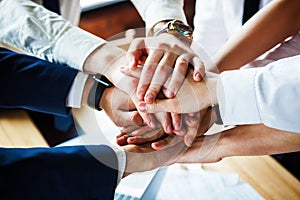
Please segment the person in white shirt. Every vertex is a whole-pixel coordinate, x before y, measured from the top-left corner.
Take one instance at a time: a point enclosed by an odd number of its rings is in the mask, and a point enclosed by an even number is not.
[[[300,129],[295,122],[297,116],[296,112],[292,115],[286,113],[288,105],[284,102],[270,102],[276,93],[276,99],[281,99],[280,96],[286,96],[286,90],[278,89],[284,87],[294,89],[297,84],[296,78],[291,79],[289,73],[293,71],[297,71],[298,56],[300,53],[299,48],[300,38],[298,32],[299,28],[297,21],[299,21],[297,17],[299,5],[299,1],[275,1],[264,8],[264,11],[251,19],[240,31],[242,12],[234,12],[239,16],[234,18],[233,10],[242,10],[242,1],[233,1],[225,7],[225,2],[210,1],[208,2],[197,1],[196,9],[194,38],[198,43],[201,39],[201,45],[210,50],[210,55],[215,55],[212,60],[218,68],[213,70],[221,72],[228,69],[238,69],[283,40],[289,36],[296,35],[291,39],[272,52],[262,61],[257,61],[251,66],[261,66],[276,60],[286,57],[296,56],[296,57],[275,62],[269,67],[265,69],[258,69],[235,71],[231,71],[221,74],[219,81],[224,86],[219,89],[225,93],[226,101],[222,102],[223,97],[218,98],[220,103],[222,120],[228,125],[259,123],[265,123],[269,126],[300,133]],[[133,1],[148,26],[152,27],[164,20],[177,19],[185,21],[183,13],[177,11],[182,9],[183,1],[172,1],[161,3],[157,1],[152,1],[147,3],[142,1]],[[172,105],[172,109],[166,109],[172,104],[168,104],[173,100],[164,100],[164,105],[155,104],[150,104],[140,103],[140,110],[145,110],[154,108],[158,111],[166,110],[164,111],[190,112],[202,109],[210,105],[218,103],[214,99],[216,85],[211,90],[212,99],[205,103],[197,102],[198,108],[184,110],[184,102],[178,102]],[[227,33],[223,40],[216,45],[212,44],[208,45],[210,37],[203,37],[210,34],[216,38],[220,38],[211,30],[220,28],[231,27],[220,33]],[[279,66],[288,65],[290,66],[283,69],[282,81],[275,81],[271,75],[273,70],[279,70]],[[278,32],[284,33],[278,35],[271,33],[268,27],[272,27],[273,20],[277,21],[279,26]],[[265,118],[258,119],[261,114],[260,108],[267,108],[265,115],[274,116],[279,118],[270,117],[267,123]],[[215,47],[220,48],[233,33],[236,33],[219,52],[213,51],[210,47]],[[250,37],[244,33],[252,33],[251,37],[257,39],[246,44],[243,36]],[[290,94],[291,99],[297,99],[298,92]],[[250,114],[248,108],[252,105],[257,105],[255,110],[252,108]],[[263,18],[263,14],[274,12],[269,17]],[[282,122],[285,118],[291,120],[286,120],[285,125],[282,123],[277,123],[276,119]],[[260,47],[257,43],[270,42]],[[255,103],[250,104],[244,104],[252,99]],[[174,98],[180,99],[187,95],[186,90],[183,96]],[[286,13],[287,17],[281,19],[282,13]],[[194,90],[194,92],[203,98],[203,95]],[[295,110],[300,107],[295,101]],[[264,74],[264,79],[260,78],[258,74]],[[259,81],[254,88],[254,83],[257,78]],[[179,89],[177,95],[181,93],[185,89]],[[258,93],[265,98],[258,99]],[[256,91],[250,92],[249,86]],[[169,12],[163,12],[166,6]],[[153,10],[158,10],[155,14],[151,14]],[[207,8],[207,9],[200,12],[200,8]],[[190,101],[188,107],[194,106]],[[268,41],[264,36],[269,34]],[[205,63],[206,66],[213,66],[209,63]],[[260,87],[256,86],[261,84],[266,88]],[[264,0],[261,4],[268,4]],[[211,23],[214,19],[218,23]],[[203,23],[210,20],[210,24]],[[221,19],[222,13],[225,17]],[[211,79],[208,75],[207,81]],[[222,9],[226,7],[232,9]],[[250,81],[245,81],[247,77]],[[224,36],[218,32],[218,35]],[[294,80],[294,83],[288,80]],[[293,20],[297,20],[295,24]],[[229,102],[236,102],[232,104]],[[173,5],[168,7],[169,4]],[[210,85],[208,81],[209,89]]]

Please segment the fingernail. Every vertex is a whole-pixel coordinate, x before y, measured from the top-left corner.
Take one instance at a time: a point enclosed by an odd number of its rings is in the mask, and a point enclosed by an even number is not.
[[[154,99],[152,95],[147,95],[145,99],[146,99],[146,103],[151,103],[149,104],[153,103],[153,99]]]
[[[172,133],[173,129],[171,125],[168,125],[166,128],[167,133]]]
[[[144,96],[144,93],[143,92],[139,92],[137,95],[137,96],[139,100],[143,100]]]
[[[178,131],[180,130],[180,128],[179,124],[174,124],[174,129]]]
[[[144,102],[140,102],[138,105],[140,111],[145,112],[147,111],[147,104]]]
[[[167,97],[169,98],[173,98],[174,96],[174,92],[168,89],[167,92]]]
[[[194,76],[195,81],[200,81],[201,79],[201,74],[198,72],[196,72]]]
[[[155,128],[156,126],[154,122],[150,121],[149,124],[149,125],[151,128]]]
[[[136,140],[132,137],[131,137],[127,139],[127,142],[130,144],[134,143],[135,141]]]
[[[190,147],[191,147],[194,139],[193,137],[187,137],[186,145]]]

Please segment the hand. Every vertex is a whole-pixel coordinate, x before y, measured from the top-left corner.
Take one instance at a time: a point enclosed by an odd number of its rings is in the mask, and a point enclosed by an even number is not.
[[[183,152],[185,152],[187,148],[184,144],[185,143],[180,143],[176,145],[159,151],[157,151],[153,150],[150,146],[150,144],[138,145],[129,145],[123,146],[124,151],[125,149],[126,157],[126,165],[124,174],[123,178],[124,177],[131,173],[138,172],[142,172],[152,170],[156,168],[169,165],[174,163]]]
[[[146,126],[144,127],[130,126],[122,130],[122,132],[117,138],[117,143],[120,145],[135,144],[139,145],[140,144],[151,143],[151,147],[156,150],[159,150],[173,146],[179,143],[184,141],[187,146],[191,146],[193,141],[194,141],[195,137],[202,136],[212,125],[216,120],[216,113],[212,112],[212,108],[202,110],[199,114],[197,119],[194,115],[185,115],[185,122],[188,126],[187,127],[187,133],[181,136],[173,134],[167,134],[162,131],[162,129],[152,129]]]
[[[89,55],[84,65],[84,71],[92,74],[99,73],[107,77],[113,84],[116,87],[128,94],[136,106],[138,102],[137,97],[135,93],[138,82],[133,78],[126,76],[120,72],[120,67],[129,64],[125,56],[126,52],[119,48],[109,44],[105,44],[98,48],[93,52]],[[147,113],[140,113],[141,117],[143,118],[144,122],[150,126],[154,127],[157,125],[153,122],[157,121],[149,114]]]
[[[182,137],[172,134],[168,136],[153,142],[151,146],[156,150],[159,150],[170,147],[179,143],[180,142],[184,141],[185,144],[189,147],[191,147],[195,138],[204,135],[213,124],[216,120],[216,114],[211,110],[213,109],[209,108],[203,110],[199,113],[197,119],[193,116],[187,115],[185,117],[185,122],[187,125],[187,134]]]
[[[177,38],[170,34],[162,34],[156,37],[138,38],[132,41],[127,54],[130,60],[129,67],[131,70],[135,70],[138,65],[142,64],[143,68],[137,88],[137,94],[138,100],[144,100],[148,103],[152,103],[156,98],[162,87],[166,82],[169,76],[171,76],[170,80],[166,88],[168,89],[165,95],[169,98],[174,97],[182,84],[184,80],[189,67],[189,62],[194,68],[194,81],[200,81],[205,74],[204,66],[199,57],[194,53],[192,49]]]
[[[226,157],[233,156],[247,156],[268,155],[300,151],[300,137],[299,133],[295,133],[274,129],[261,124],[257,124],[255,125],[244,125],[233,128],[214,135],[204,136],[198,137],[193,144],[176,162],[183,163],[207,163],[216,162]]]
[[[157,121],[160,122],[166,133],[170,133],[173,132],[179,135],[183,135],[187,132],[186,131],[182,125],[182,115],[178,113],[166,112],[164,113],[155,113]],[[139,68],[134,71],[129,70],[128,68],[124,66],[125,67],[121,67],[120,70],[123,74],[127,75],[128,78],[133,80],[130,82],[137,82],[139,77],[140,77],[142,71],[141,68]],[[159,93],[158,98],[165,98],[165,96],[161,93]],[[159,123],[156,123],[157,126],[159,126]],[[139,102],[136,103],[139,104]]]
[[[164,112],[187,113],[192,113],[197,112],[210,106],[218,103],[217,98],[216,90],[218,77],[219,75],[212,73],[208,73],[204,79],[204,80],[200,82],[196,82],[192,80],[191,76],[187,76],[183,84],[174,98],[170,99],[157,99],[153,104],[148,104],[142,101],[138,103],[138,107],[140,111],[150,113]]]
[[[103,109],[110,118],[117,126],[124,127],[130,125],[137,125],[139,126],[144,124],[142,117],[139,114],[134,104],[128,95],[124,92],[115,87],[106,88],[99,103],[99,107]]]

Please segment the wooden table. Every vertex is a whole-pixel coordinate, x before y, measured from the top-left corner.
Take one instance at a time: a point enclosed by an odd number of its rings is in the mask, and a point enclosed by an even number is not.
[[[3,147],[48,147],[47,143],[39,131],[30,118],[26,111],[22,110],[0,110],[0,146]]]
[[[276,161],[271,156],[253,156],[249,157],[232,157],[224,159],[217,163],[201,165],[204,170],[210,170],[227,173],[238,173],[242,179],[246,181],[250,184],[266,199],[279,199],[300,200],[300,182]],[[46,142],[25,111],[19,110],[14,110],[12,111],[0,111],[0,145],[3,147],[44,147],[48,146]]]
[[[300,200],[300,183],[298,179],[297,179],[280,164],[276,160],[270,156],[246,156],[244,157],[234,157],[226,158],[221,161],[217,163],[207,164],[203,164],[202,167],[203,169],[227,173],[237,173],[240,175],[241,179],[246,181],[250,184],[266,199],[279,199]]]

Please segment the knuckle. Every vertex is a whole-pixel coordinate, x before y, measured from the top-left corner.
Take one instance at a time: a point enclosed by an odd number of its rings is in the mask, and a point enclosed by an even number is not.
[[[189,63],[188,61],[183,58],[179,58],[181,59],[178,59],[176,65],[179,69],[186,68],[188,67]]]
[[[172,70],[172,67],[170,66],[166,63],[167,64],[163,64],[159,65],[158,69],[157,70],[158,73],[160,77],[165,77],[169,75]]]
[[[169,45],[164,41],[160,41],[158,44],[158,48],[161,49],[169,49]]]

